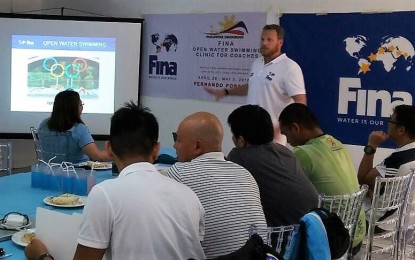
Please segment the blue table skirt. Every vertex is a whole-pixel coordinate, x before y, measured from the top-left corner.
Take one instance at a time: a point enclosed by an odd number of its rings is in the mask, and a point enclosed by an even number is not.
[[[58,208],[50,206],[43,203],[43,199],[49,196],[59,195],[55,192],[49,190],[35,189],[31,187],[31,173],[21,173],[0,178],[0,219],[6,214],[13,211],[19,212],[35,218],[36,213],[36,208],[40,207],[61,212],[68,214],[71,214],[75,212],[82,213],[83,207],[75,208]],[[24,254],[23,247],[16,245],[10,240],[6,241],[0,242],[0,246],[8,253],[12,253],[14,255],[5,259],[19,259],[25,259]],[[96,171],[96,184],[105,180],[113,178],[111,170],[106,170],[104,171]]]

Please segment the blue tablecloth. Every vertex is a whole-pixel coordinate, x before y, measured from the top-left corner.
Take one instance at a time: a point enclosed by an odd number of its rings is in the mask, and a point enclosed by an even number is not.
[[[36,208],[40,207],[65,213],[70,214],[75,212],[82,213],[83,207],[75,208],[57,208],[43,204],[43,199],[49,196],[58,195],[54,192],[49,190],[35,189],[31,187],[31,173],[22,173],[3,177],[0,177],[0,219],[6,214],[12,211],[14,211],[22,213],[34,218],[36,214]],[[11,253],[14,255],[5,259],[25,259],[23,250],[24,248],[14,244],[11,240],[0,242],[0,247],[4,248],[7,254]],[[111,170],[106,170],[104,171],[96,171],[96,184],[107,179],[113,178]]]

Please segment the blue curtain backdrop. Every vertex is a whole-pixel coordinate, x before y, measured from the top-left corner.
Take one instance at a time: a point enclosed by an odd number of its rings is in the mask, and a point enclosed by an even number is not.
[[[348,144],[365,145],[370,132],[374,130],[382,130],[386,131],[388,118],[392,112],[393,107],[400,104],[413,104],[412,97],[415,91],[414,45],[415,41],[415,12],[397,12],[393,13],[363,14],[359,13],[318,15],[312,14],[284,14],[281,18],[281,23],[286,33],[283,51],[300,65],[303,70],[307,92],[309,105],[316,114],[324,131],[335,136],[343,142]],[[383,147],[394,147],[389,140]]]

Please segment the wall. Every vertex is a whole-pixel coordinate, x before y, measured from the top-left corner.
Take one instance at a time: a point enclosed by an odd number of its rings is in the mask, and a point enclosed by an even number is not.
[[[372,0],[368,1],[354,0],[335,1],[329,0],[214,0],[177,0],[173,1],[163,0],[70,0],[39,0],[35,1],[19,0],[9,0],[4,3],[0,2],[0,12],[7,12],[13,11],[34,10],[38,8],[48,9],[64,7],[70,9],[74,9],[102,15],[118,17],[141,17],[145,14],[190,13],[252,12],[266,12],[268,23],[278,23],[279,16],[284,13],[315,13],[322,14],[330,12],[336,13],[355,12],[382,12],[415,10],[415,1],[401,0]],[[186,115],[198,111],[208,111],[217,115],[222,122],[225,130],[224,145],[224,152],[227,153],[233,146],[229,129],[226,124],[227,115],[238,106],[212,102],[204,102],[193,100],[177,100],[149,97],[143,97],[142,100],[154,113],[158,117],[160,125],[160,140],[163,146],[172,146],[171,132],[176,130],[178,124]],[[31,140],[14,140],[15,168],[31,164],[34,160],[34,153],[31,149],[32,145]],[[356,167],[359,163],[362,155],[362,147],[349,145]],[[380,149],[375,158],[376,163],[391,152],[387,149]],[[68,10],[70,14],[82,15],[81,12]],[[51,11],[44,11],[44,14],[58,14]]]

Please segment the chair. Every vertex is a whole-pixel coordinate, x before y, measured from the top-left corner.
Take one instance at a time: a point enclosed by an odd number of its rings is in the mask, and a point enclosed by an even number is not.
[[[294,242],[295,238],[298,233],[300,225],[296,224],[294,225],[281,226],[275,227],[259,228],[254,225],[251,226],[249,232],[249,238],[254,234],[262,235],[264,239],[264,244],[268,245],[278,253],[284,256],[284,259],[289,259],[292,254],[294,249],[291,247],[295,244]]]
[[[67,146],[69,135],[68,133],[57,134],[53,133],[46,132],[42,134],[39,130],[33,127],[30,127],[30,131],[31,131],[34,143],[35,149],[36,154],[38,161],[42,160],[46,162],[53,161],[51,162],[60,163],[64,161],[68,161],[66,156],[67,152]]]
[[[369,219],[369,224],[366,242],[366,250],[365,259],[372,259],[373,254],[390,253],[393,260],[399,258],[401,223],[408,192],[413,177],[413,173],[403,176],[385,178],[377,177],[375,183]],[[390,225],[390,228],[379,234],[375,234],[375,226]],[[389,240],[380,240],[387,238]],[[376,242],[383,242],[381,243],[374,243]]]
[[[414,188],[415,169],[410,169],[410,174],[412,174],[412,177],[409,189],[408,189],[404,206],[401,223],[400,242],[399,250],[401,255],[404,259],[407,255],[412,257],[415,253],[413,248],[415,236],[415,213],[414,211],[415,207],[414,194],[415,186]],[[411,247],[407,251],[407,242],[411,242]]]
[[[5,171],[9,174],[11,174],[12,166],[12,145],[11,141],[9,141],[5,143],[0,143],[0,171]]]
[[[41,148],[40,141],[38,133],[38,129],[37,129],[32,126],[30,129],[32,136],[34,144],[35,151],[36,155],[38,161],[42,159]]]
[[[332,212],[337,214],[343,222],[345,227],[349,230],[350,240],[349,247],[347,253],[347,259],[353,259],[352,248],[356,229],[359,217],[359,213],[361,212],[362,204],[368,190],[368,185],[361,185],[360,190],[349,194],[341,195],[330,195],[332,196],[321,194],[319,196],[318,207],[324,208]]]

